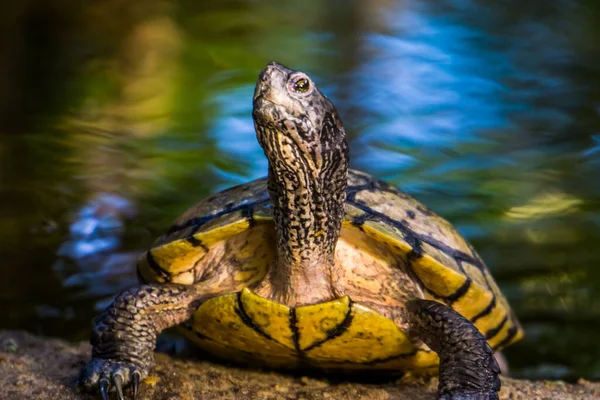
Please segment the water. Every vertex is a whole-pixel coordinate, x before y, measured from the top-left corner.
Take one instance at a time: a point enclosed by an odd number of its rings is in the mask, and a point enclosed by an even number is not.
[[[295,2],[209,1],[147,1],[142,5],[111,0],[86,4],[64,0],[55,2],[29,2],[12,8],[3,22],[5,51],[1,53],[0,133],[0,221],[2,265],[0,326],[76,340],[88,338],[91,318],[120,290],[136,283],[131,261],[159,235],[180,212],[207,194],[266,174],[266,161],[255,139],[251,117],[251,98],[257,73],[273,59],[309,73],[338,106],[351,140],[352,165],[398,185],[454,223],[483,255],[526,329],[527,339],[505,351],[515,376],[533,378],[600,379],[600,268],[600,180],[600,51],[597,46],[600,5],[591,1],[506,2],[460,1],[299,1]]]

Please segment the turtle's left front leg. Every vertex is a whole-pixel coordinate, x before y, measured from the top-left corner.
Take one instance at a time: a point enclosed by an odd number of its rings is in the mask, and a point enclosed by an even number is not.
[[[133,384],[134,398],[137,394],[139,382],[146,377],[154,362],[154,351],[157,337],[162,330],[188,320],[205,297],[197,291],[197,286],[191,286],[171,284],[141,285],[121,293],[115,300],[94,322],[94,329],[90,341],[92,345],[92,360],[82,369],[79,380],[81,386],[88,390],[100,390],[102,398],[108,400],[108,391],[114,388],[117,392],[119,399],[123,399],[123,387]]]
[[[499,377],[500,369],[497,363],[492,350],[485,338],[471,322],[449,307],[439,302],[419,299],[408,302],[408,308],[410,321],[418,336],[433,350],[440,356],[438,396],[440,400],[497,400],[501,384]]]

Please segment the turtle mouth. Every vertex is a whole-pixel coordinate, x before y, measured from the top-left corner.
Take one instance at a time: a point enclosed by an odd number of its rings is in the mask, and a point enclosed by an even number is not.
[[[253,105],[256,110],[258,103],[263,102],[271,103],[272,104],[277,106],[279,104],[277,104],[271,100],[266,97],[265,93],[260,93],[256,94],[256,92],[253,99]]]
[[[262,123],[272,123],[281,115],[281,111],[279,111],[283,106],[280,105],[268,98],[263,92],[254,97],[252,115],[255,121]]]
[[[270,92],[270,87],[264,87],[261,85],[257,85],[254,93],[253,100],[253,111],[259,109],[267,107],[284,107],[283,105],[276,102],[277,101],[272,100],[272,96],[269,96]]]

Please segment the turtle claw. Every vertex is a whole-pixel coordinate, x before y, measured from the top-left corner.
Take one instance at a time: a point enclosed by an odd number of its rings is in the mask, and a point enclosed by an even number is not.
[[[140,379],[140,375],[138,372],[134,372],[133,375],[133,400],[136,400],[138,394]]]
[[[109,400],[109,392],[115,389],[119,400],[126,400],[122,389],[130,385],[133,385],[133,398],[135,399],[138,393],[140,380],[146,375],[139,367],[127,363],[97,358],[94,358],[90,363],[85,366],[80,375],[79,380],[79,385],[85,390],[89,392],[100,391],[103,400]]]
[[[108,390],[109,386],[109,383],[107,379],[102,379],[100,382],[100,389],[101,395],[103,400],[109,400]]]
[[[119,400],[124,400],[124,398],[122,386],[122,380],[123,380],[120,374],[115,374],[113,377],[113,381],[115,388],[116,388]]]

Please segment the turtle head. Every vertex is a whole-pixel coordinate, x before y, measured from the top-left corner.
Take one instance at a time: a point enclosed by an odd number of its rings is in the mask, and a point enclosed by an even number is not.
[[[309,76],[303,72],[291,70],[280,64],[272,62],[260,73],[254,94],[253,109],[253,116],[258,140],[266,155],[272,168],[279,171],[293,172],[301,168],[315,177],[328,178],[321,172],[340,168],[347,169],[348,150],[345,132],[335,107],[331,102],[315,85]]]

